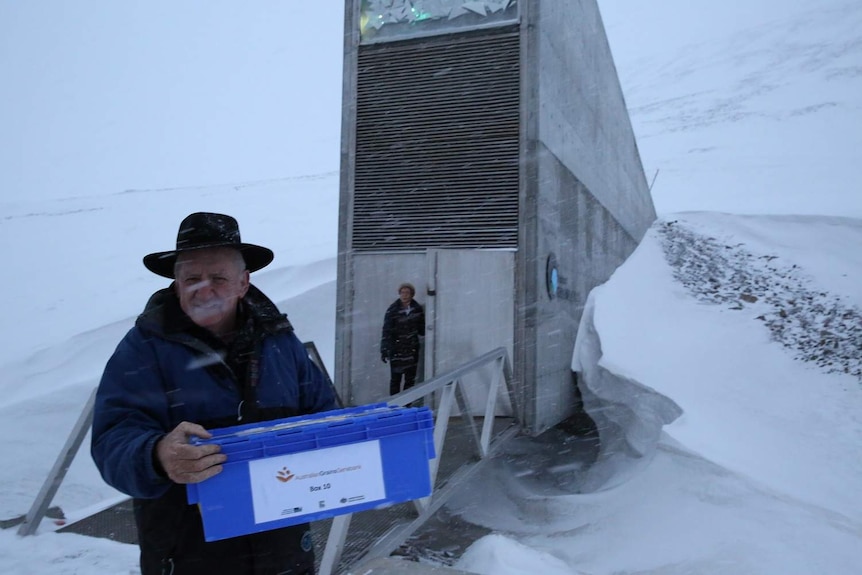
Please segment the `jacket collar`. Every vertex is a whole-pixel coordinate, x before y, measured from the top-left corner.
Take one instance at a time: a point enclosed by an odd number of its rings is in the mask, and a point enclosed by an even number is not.
[[[154,293],[148,301],[143,312],[138,317],[135,325],[148,332],[170,339],[184,339],[183,336],[191,336],[201,340],[201,332],[208,334],[204,329],[196,325],[181,308],[172,283],[170,286]],[[285,314],[281,313],[272,301],[255,286],[249,285],[248,291],[240,303],[240,322],[246,321],[250,317],[258,330],[268,334],[283,332],[292,332],[293,328]]]

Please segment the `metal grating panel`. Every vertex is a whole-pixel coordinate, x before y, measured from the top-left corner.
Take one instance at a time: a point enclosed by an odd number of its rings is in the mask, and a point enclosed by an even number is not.
[[[358,60],[355,167],[352,233],[352,249],[358,251],[383,251],[434,248],[516,248],[518,234],[520,79],[518,29],[510,27],[489,33],[455,35],[420,41],[360,46]]]

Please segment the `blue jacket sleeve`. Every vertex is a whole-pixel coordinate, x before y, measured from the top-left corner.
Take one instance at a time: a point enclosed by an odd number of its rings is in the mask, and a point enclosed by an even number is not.
[[[154,469],[153,452],[156,442],[169,431],[167,396],[162,382],[155,352],[137,328],[133,328],[120,343],[105,368],[96,396],[91,438],[91,455],[104,480],[113,487],[131,496],[139,498],[154,498],[163,495],[172,483]]]

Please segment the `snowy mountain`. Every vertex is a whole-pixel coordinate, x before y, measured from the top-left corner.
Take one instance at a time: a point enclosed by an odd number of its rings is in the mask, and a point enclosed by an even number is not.
[[[771,214],[815,214],[862,217],[862,168],[860,164],[862,105],[862,4],[853,0],[759,0],[752,2],[696,3],[680,0],[646,3],[629,0],[599,0],[599,4],[638,141],[648,182],[654,180],[653,195],[658,213],[695,210]]]

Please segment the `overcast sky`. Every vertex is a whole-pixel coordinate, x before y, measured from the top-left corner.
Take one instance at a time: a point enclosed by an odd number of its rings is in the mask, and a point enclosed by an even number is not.
[[[0,13],[0,201],[102,195],[124,191],[249,182],[339,170],[344,3],[339,1],[256,0],[247,4],[229,0],[86,0],[3,0]],[[755,0],[744,2],[598,0],[648,180],[657,182],[652,193],[658,213],[699,210],[745,213],[813,213],[862,217],[862,163],[857,158],[862,145],[862,77],[860,73],[862,14],[858,0]],[[778,202],[766,189],[784,191]]]
[[[312,2],[257,0],[250,4],[231,0],[143,1],[88,0],[84,2],[4,0],[0,5],[0,127],[0,187],[4,199],[73,196],[112,193],[131,188],[144,189],[245,181],[336,170],[339,159],[343,2]]]

